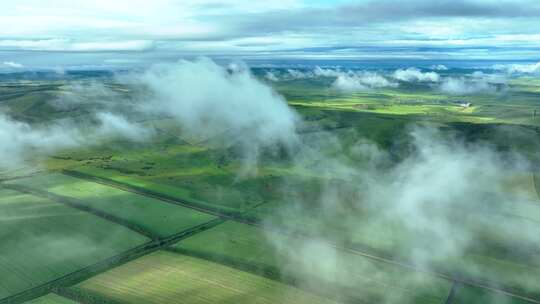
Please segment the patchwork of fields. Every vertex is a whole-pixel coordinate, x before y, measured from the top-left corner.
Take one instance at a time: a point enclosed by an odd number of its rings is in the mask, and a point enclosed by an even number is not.
[[[298,130],[299,140],[318,151],[300,151],[308,156],[300,165],[288,150],[262,151],[255,170],[242,175],[245,165],[238,150],[221,146],[222,133],[194,139],[169,117],[150,117],[140,124],[155,128],[159,135],[150,142],[134,143],[109,138],[98,145],[61,150],[47,158],[43,164],[0,173],[0,303],[85,303],[89,304],[148,303],[457,303],[540,303],[540,124],[540,119],[530,115],[538,108],[539,83],[516,79],[505,97],[516,101],[509,105],[491,95],[470,96],[473,106],[464,108],[455,103],[462,97],[450,97],[421,89],[385,90],[378,92],[343,93],[306,83],[275,83],[275,89],[284,95],[304,120]],[[438,137],[485,145],[502,154],[499,163],[514,161],[514,152],[524,158],[523,166],[510,170],[487,187],[497,190],[496,194],[480,192],[461,201],[448,180],[443,180],[436,196],[421,197],[421,211],[397,209],[386,195],[400,186],[386,181],[394,166],[408,161],[415,152],[410,134],[411,123],[428,124],[439,131]],[[84,104],[69,111],[61,111],[42,101],[65,89],[64,84],[54,82],[29,88],[2,87],[2,109],[27,122],[39,122],[43,112],[51,120],[71,115],[84,117],[92,105]],[[467,173],[472,184],[478,176],[491,176],[496,169],[479,165]],[[431,227],[411,225],[411,221],[440,219],[446,226]],[[340,175],[332,175],[329,159],[341,163]],[[375,169],[388,175],[356,176]],[[443,198],[447,205],[429,205],[431,201]],[[366,150],[374,152],[371,158],[361,155]],[[417,194],[395,191],[405,197]],[[429,170],[444,170],[432,164]],[[440,236],[466,235],[445,239]],[[376,188],[377,182],[388,187]]]
[[[35,287],[42,285],[125,251],[145,243],[148,239],[125,228],[88,213],[54,202],[48,199],[29,195],[9,190],[1,190],[0,205],[1,213],[0,222],[2,226],[0,237],[2,244],[0,251],[0,298],[6,298]]]
[[[164,251],[160,251],[144,257],[97,276],[71,288],[70,293],[83,298],[94,294],[102,298],[124,303],[251,303],[336,303],[327,299],[316,296],[275,281],[197,258]]]
[[[251,301],[264,303],[277,302],[320,302],[411,303],[445,303],[451,294],[456,303],[469,303],[488,298],[503,299],[512,303],[529,303],[531,292],[538,290],[538,285],[526,286],[522,284],[524,270],[533,278],[537,276],[531,266],[520,266],[479,256],[473,256],[460,262],[466,270],[485,265],[482,274],[489,278],[501,278],[500,284],[485,285],[471,274],[462,273],[459,280],[448,274],[421,270],[412,265],[357,249],[352,242],[348,247],[335,247],[331,244],[310,237],[309,233],[287,229],[280,231],[274,226],[242,224],[243,218],[239,218],[199,231],[165,250],[140,258],[69,288],[54,284],[40,292],[51,291],[59,293],[36,299],[34,303],[47,303],[62,294],[62,301],[82,301],[86,303],[163,303],[184,302],[187,296],[189,303],[201,303]],[[217,217],[211,210],[199,211],[107,186],[96,182],[60,174],[45,174],[6,182],[5,187],[17,187],[3,191],[4,205],[18,204],[19,213],[10,211],[4,220],[19,224],[25,220],[25,234],[35,234],[37,229],[42,229],[51,222],[36,223],[44,217],[53,217],[57,226],[61,216],[84,216],[92,218],[92,222],[77,221],[77,228],[97,224],[106,229],[102,238],[121,246],[108,235],[113,231],[108,225],[124,233],[117,236],[127,242],[126,232],[144,243],[145,237],[123,227],[123,221],[117,222],[82,211],[37,195],[49,193],[90,206],[96,210],[110,212],[129,222],[137,224],[161,238],[190,228]],[[4,272],[13,286],[4,285],[6,299],[35,285],[43,284],[76,271],[78,265],[89,265],[95,262],[94,256],[101,259],[113,254],[105,244],[88,252],[79,235],[75,241],[70,234],[56,240],[64,246],[71,246],[69,253],[76,255],[79,264],[69,267],[67,256],[40,256],[30,268],[6,268]],[[39,265],[53,265],[62,261],[65,272],[44,273],[43,280],[31,285],[20,279],[32,275]],[[170,209],[164,214],[177,217],[175,223],[182,226],[170,226],[168,221],[152,221],[152,212],[164,216],[157,207],[165,203]],[[95,195],[112,195],[108,204],[124,204],[122,208],[100,209]],[[146,218],[129,217],[132,208],[127,202],[138,203],[146,212]],[[327,266],[329,255],[336,271],[331,277],[321,276],[321,269]],[[290,244],[298,245],[297,252],[292,254],[279,250],[283,244]],[[50,210],[35,218],[31,211],[37,208]],[[210,295],[193,290],[217,289]],[[14,191],[31,188],[32,195]],[[515,291],[517,285],[528,296],[523,296]],[[87,255],[73,250],[73,245],[82,249]],[[307,243],[314,251],[304,252]],[[126,251],[130,247],[119,247],[117,251]],[[57,247],[46,248],[56,253]],[[20,266],[29,266],[24,259]],[[52,237],[48,229],[47,237]],[[397,235],[390,233],[385,237]]]

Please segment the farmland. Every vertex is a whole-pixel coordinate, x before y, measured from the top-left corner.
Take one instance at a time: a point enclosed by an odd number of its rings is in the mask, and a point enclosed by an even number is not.
[[[121,226],[117,226],[90,214],[44,199],[8,190],[1,190],[2,195],[0,201],[2,230],[0,232],[2,243],[0,262],[0,297],[5,298],[31,288],[36,287],[132,248],[145,243],[147,239]]]
[[[450,289],[450,283],[439,278],[398,266],[376,261],[347,251],[334,249],[326,245],[320,244],[315,240],[298,240],[293,237],[282,236],[276,233],[265,233],[262,229],[235,223],[226,223],[187,239],[174,247],[178,252],[231,264],[242,269],[247,269],[257,273],[266,273],[271,277],[283,278],[301,285],[306,284],[316,292],[327,293],[326,297],[338,294],[347,301],[357,301],[371,303],[386,301],[390,303],[443,303]],[[302,242],[310,243],[320,251],[338,255],[334,258],[341,263],[331,278],[322,276],[319,268],[325,265],[309,267],[305,265],[317,261],[319,252],[301,252]],[[300,256],[286,256],[278,250],[279,244],[292,244],[297,243]],[[287,263],[291,269],[280,270],[280,263]],[[399,277],[399,281],[394,280]]]
[[[91,208],[97,212],[113,216],[123,222],[134,225],[139,230],[143,231],[148,235],[154,235],[158,238],[171,235],[213,219],[215,217],[178,206],[173,205],[154,199],[137,195],[95,183],[60,174],[47,174],[9,181],[7,185],[17,185],[72,199],[83,206]]]
[[[266,69],[254,69],[255,77],[283,96],[299,118],[294,139],[301,144],[293,149],[281,143],[258,147],[255,160],[248,159],[241,145],[237,146],[226,129],[203,135],[194,134],[175,116],[136,113],[136,106],[123,113],[138,127],[151,129],[151,139],[130,140],[116,134],[91,142],[24,156],[24,163],[0,172],[0,303],[109,303],[536,303],[540,303],[540,119],[533,114],[540,111],[540,84],[534,77],[510,78],[505,91],[453,96],[432,88],[433,84],[409,84],[357,92],[337,90],[330,79],[288,79],[271,82],[263,78]],[[123,102],[133,102],[138,89],[115,81],[108,73],[87,75],[83,73],[47,80],[9,83],[0,87],[1,111],[34,127],[75,117],[85,126],[78,132],[88,134],[97,127],[92,113],[98,109],[115,110],[87,96],[62,108],[55,104],[74,95],[72,81],[104,82],[100,89]],[[461,101],[471,102],[472,106],[460,106]]]
[[[114,301],[126,303],[241,303],[243,302],[258,303],[334,303],[329,300],[311,295],[295,288],[284,285],[277,282],[200,259],[164,251],[154,253],[98,276],[73,287],[71,294],[78,294],[83,298],[86,293]]]
[[[34,304],[76,304],[77,302],[64,298],[55,294],[50,294],[30,301],[27,303]]]

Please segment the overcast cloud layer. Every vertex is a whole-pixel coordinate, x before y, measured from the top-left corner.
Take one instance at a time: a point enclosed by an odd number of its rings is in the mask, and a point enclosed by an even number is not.
[[[319,0],[315,1],[297,0],[256,1],[238,0],[219,1],[211,0],[158,0],[154,1],[132,0],[105,1],[101,0],[81,0],[76,2],[63,0],[40,1],[36,0],[21,0],[0,2],[0,69],[13,69],[43,65],[66,53],[85,53],[77,58],[92,58],[95,64],[108,65],[132,65],[142,61],[175,55],[237,56],[245,58],[300,58],[317,59],[340,58],[368,59],[372,58],[455,59],[522,59],[537,60],[540,47],[540,29],[537,25],[540,14],[540,2],[533,0],[496,1],[482,0],[445,0],[377,1],[367,0],[349,1]],[[24,55],[21,51],[33,52],[33,56]]]

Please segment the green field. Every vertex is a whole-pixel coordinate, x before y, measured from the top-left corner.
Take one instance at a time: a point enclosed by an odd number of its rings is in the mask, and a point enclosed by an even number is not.
[[[321,293],[327,293],[327,296],[338,295],[347,301],[371,303],[444,303],[451,285],[448,281],[403,267],[357,255],[349,251],[339,250],[320,243],[316,240],[302,239],[284,236],[274,232],[265,232],[259,228],[237,223],[228,222],[179,242],[174,248],[177,252],[204,258],[231,265],[257,273],[267,273],[270,277],[286,279]],[[331,277],[327,277],[323,267],[337,267]],[[289,256],[278,249],[284,245],[291,246]],[[304,246],[313,246],[314,252],[304,252],[300,249]],[[338,265],[328,265],[324,263],[338,263]],[[291,253],[297,250],[297,256]],[[320,263],[310,266],[310,263]]]
[[[55,294],[50,294],[45,296],[26,302],[29,304],[77,304],[77,302],[67,299]]]
[[[8,190],[0,190],[0,232],[1,246],[0,253],[0,299],[7,297],[48,282],[91,265],[142,244],[149,240],[125,228],[87,213],[41,198],[23,194]]]
[[[157,200],[88,181],[61,174],[44,174],[8,182],[8,184],[18,185],[51,193],[74,199],[79,203],[104,213],[109,214],[136,225],[143,230],[160,237],[165,237],[180,232],[189,228],[210,221],[216,217],[180,206],[174,205]]]
[[[334,303],[334,302],[277,282],[215,263],[196,258],[165,251],[160,251],[141,258],[97,276],[73,287],[71,293],[83,298],[98,298],[113,301],[117,303],[184,303],[188,304],[203,303],[307,303]]]

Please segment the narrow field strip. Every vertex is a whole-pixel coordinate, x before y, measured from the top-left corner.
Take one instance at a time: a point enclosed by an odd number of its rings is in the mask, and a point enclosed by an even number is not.
[[[71,286],[88,279],[96,275],[148,254],[173,244],[183,239],[191,236],[200,232],[211,228],[224,222],[222,219],[213,219],[213,220],[161,240],[154,240],[129,250],[68,274],[51,281],[0,300],[0,304],[17,304],[26,302],[55,291],[60,288]]]
[[[445,302],[445,304],[452,304],[454,300],[457,287],[458,289],[458,283],[454,281],[451,288],[447,298]]]
[[[532,175],[533,185],[535,189],[535,191],[537,195],[538,200],[540,200],[540,178],[538,173],[534,172],[532,172]]]
[[[28,304],[77,304],[80,302],[77,302],[68,298],[62,296],[55,293],[51,293],[42,297],[26,302]]]

